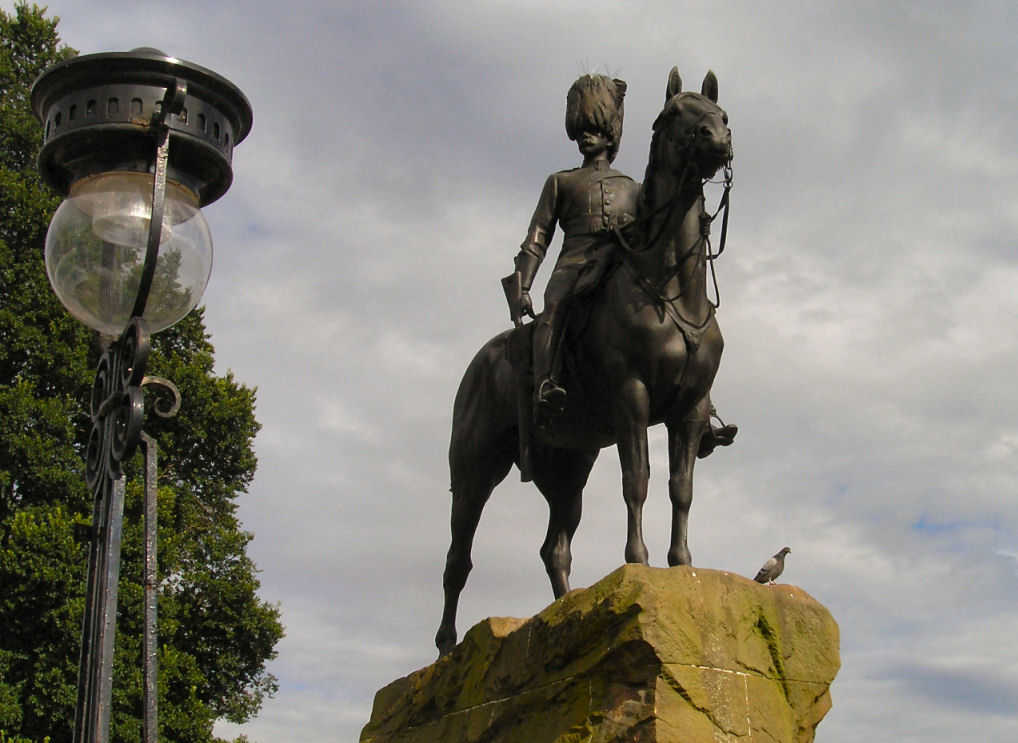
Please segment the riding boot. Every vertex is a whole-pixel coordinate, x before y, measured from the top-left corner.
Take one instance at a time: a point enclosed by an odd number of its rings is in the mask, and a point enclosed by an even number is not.
[[[558,383],[556,363],[568,312],[570,299],[576,280],[577,272],[569,270],[553,273],[546,290],[543,311],[536,324],[533,341],[534,353],[535,406],[539,419],[551,417],[563,408],[567,391]]]
[[[553,317],[546,317],[555,310],[546,306],[544,312],[535,327],[533,338],[533,357],[535,388],[535,410],[540,413],[554,414],[564,403],[566,392],[556,381],[553,368],[556,351]]]

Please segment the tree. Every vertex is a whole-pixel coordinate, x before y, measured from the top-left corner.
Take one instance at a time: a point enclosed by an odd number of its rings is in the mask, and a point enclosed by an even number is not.
[[[44,68],[76,53],[60,43],[56,19],[37,6],[17,5],[10,14],[0,9],[0,628],[0,733],[11,739],[66,741],[71,737],[88,551],[73,539],[73,526],[90,521],[90,495],[84,482],[82,457],[91,424],[86,407],[101,347],[93,333],[70,318],[49,289],[42,258],[47,224],[60,199],[40,181],[35,164],[43,133],[29,106],[30,85]],[[213,352],[200,309],[154,338],[148,371],[174,380],[184,397],[179,415],[168,420],[147,416],[146,431],[157,439],[160,454],[159,503],[159,676],[160,738],[166,741],[213,741],[212,723],[220,717],[241,723],[254,715],[277,684],[265,667],[283,633],[278,608],[258,598],[257,570],[245,551],[252,536],[242,530],[236,516],[236,498],[248,488],[256,467],[252,441],[259,427],[254,415],[255,393],[228,374],[215,374]],[[141,493],[139,456],[125,467],[127,486],[114,685],[112,741],[139,741],[141,726]]]

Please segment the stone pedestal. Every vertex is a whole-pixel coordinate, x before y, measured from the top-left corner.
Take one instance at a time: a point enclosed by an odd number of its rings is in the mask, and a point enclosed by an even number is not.
[[[665,569],[626,564],[591,588],[572,591],[531,619],[490,618],[474,626],[450,655],[378,691],[371,718],[361,735],[361,743],[722,743],[733,741],[813,742],[815,728],[831,706],[829,688],[839,668],[838,627],[827,610],[802,590],[786,584],[767,586],[730,573],[686,567]]]

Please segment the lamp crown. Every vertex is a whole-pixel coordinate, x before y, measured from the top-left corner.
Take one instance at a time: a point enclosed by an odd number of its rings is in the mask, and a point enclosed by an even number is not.
[[[252,108],[246,97],[231,81],[204,67],[168,56],[157,48],[141,47],[129,52],[100,53],[76,57],[49,67],[35,82],[30,96],[33,109],[45,128],[44,143],[39,158],[39,169],[44,179],[64,196],[76,180],[106,172],[152,172],[156,127],[167,127],[170,140],[169,177],[194,190],[203,206],[221,197],[232,184],[232,149],[248,135],[252,124]]]

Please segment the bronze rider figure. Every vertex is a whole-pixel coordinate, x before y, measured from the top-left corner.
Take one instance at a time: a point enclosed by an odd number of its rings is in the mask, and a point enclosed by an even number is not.
[[[629,224],[635,216],[639,184],[609,166],[617,153],[622,131],[625,82],[602,75],[584,75],[573,84],[567,95],[565,126],[570,140],[577,142],[583,161],[580,167],[554,173],[548,177],[515,263],[521,289],[518,309],[510,307],[515,316],[534,313],[529,291],[539,266],[544,259],[558,223],[564,234],[562,248],[544,293],[544,307],[534,330],[533,355],[536,406],[538,410],[551,413],[561,407],[566,393],[556,377],[555,362],[573,292],[581,273],[602,250],[615,246],[614,227]]]
[[[525,238],[515,259],[515,276],[509,277],[520,293],[510,292],[510,313],[517,322],[525,313],[535,317],[529,291],[554,235],[557,223],[564,234],[561,250],[545,289],[543,310],[537,321],[533,335],[533,359],[536,418],[546,420],[562,408],[567,393],[557,378],[557,358],[573,294],[582,273],[596,269],[618,245],[614,230],[628,225],[635,219],[640,185],[612,167],[622,136],[626,82],[600,74],[582,75],[568,90],[565,120],[566,133],[571,141],[576,141],[583,160],[580,167],[553,173],[547,178]],[[737,430],[732,424],[709,428],[702,439],[701,456],[709,454],[715,446],[730,444]]]

